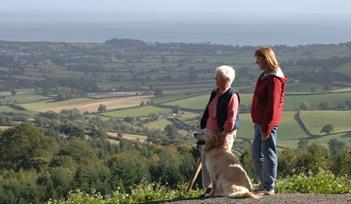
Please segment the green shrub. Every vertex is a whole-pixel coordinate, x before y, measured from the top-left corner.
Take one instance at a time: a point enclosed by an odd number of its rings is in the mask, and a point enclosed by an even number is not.
[[[346,176],[336,177],[330,172],[321,172],[313,176],[307,176],[303,174],[298,175],[294,175],[286,178],[278,182],[276,188],[277,192],[290,193],[311,193],[330,194],[334,194],[351,193],[351,180]]]
[[[104,199],[102,195],[98,193],[94,192],[91,194],[86,193],[79,190],[75,190],[70,192],[66,200],[50,200],[49,199],[48,204],[103,204],[107,203]]]
[[[178,185],[176,189],[171,189],[158,183],[148,183],[144,181],[138,185],[131,189],[131,193],[129,194],[123,192],[119,189],[112,194],[104,197],[99,193],[94,192],[91,194],[86,193],[79,190],[74,191],[69,193],[67,200],[49,200],[48,204],[96,204],[112,204],[135,203],[139,203],[149,201],[162,201],[173,200],[198,197],[203,193],[202,190],[193,190],[189,192],[185,189],[187,188],[183,185]]]

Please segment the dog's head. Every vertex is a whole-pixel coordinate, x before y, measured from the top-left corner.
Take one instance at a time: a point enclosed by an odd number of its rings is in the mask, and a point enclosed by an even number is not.
[[[226,148],[225,136],[227,136],[223,133],[215,133],[209,130],[205,130],[203,131],[198,133],[194,133],[194,137],[199,141],[195,142],[198,144],[203,144],[205,145],[204,150],[207,151],[214,148],[218,147],[222,148]]]

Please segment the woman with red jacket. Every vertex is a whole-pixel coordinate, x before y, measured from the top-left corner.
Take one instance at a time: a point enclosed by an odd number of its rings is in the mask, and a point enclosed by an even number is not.
[[[277,172],[277,164],[278,166],[277,157],[277,130],[281,120],[281,114],[283,109],[285,89],[286,82],[287,80],[278,64],[274,51],[268,47],[263,47],[256,50],[255,55],[256,59],[256,63],[259,67],[259,69],[263,71],[257,80],[252,102],[251,111],[251,115],[255,130],[253,143],[252,146],[252,154],[257,175],[260,178],[261,182],[256,191],[261,194],[270,195],[274,195],[274,190]]]

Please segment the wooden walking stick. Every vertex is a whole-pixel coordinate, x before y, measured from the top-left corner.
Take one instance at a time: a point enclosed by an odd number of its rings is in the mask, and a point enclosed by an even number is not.
[[[187,189],[188,193],[191,190],[195,182],[196,178],[197,178],[202,166],[201,157],[197,157],[199,158],[197,159],[194,171],[191,177],[188,182]]]

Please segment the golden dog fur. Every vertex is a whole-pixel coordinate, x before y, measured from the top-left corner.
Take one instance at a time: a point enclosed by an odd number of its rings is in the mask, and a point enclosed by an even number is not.
[[[205,131],[202,133],[195,134],[195,137],[199,140],[204,140],[205,144],[203,148],[203,154],[202,156],[204,168],[207,168],[212,185],[212,191],[206,195],[206,197],[215,196],[222,196],[234,198],[241,197],[250,197],[256,199],[261,198],[258,196],[251,192],[252,186],[250,180],[245,171],[238,160],[228,147],[226,140],[226,135],[222,133],[218,134],[214,134],[208,131]]]

